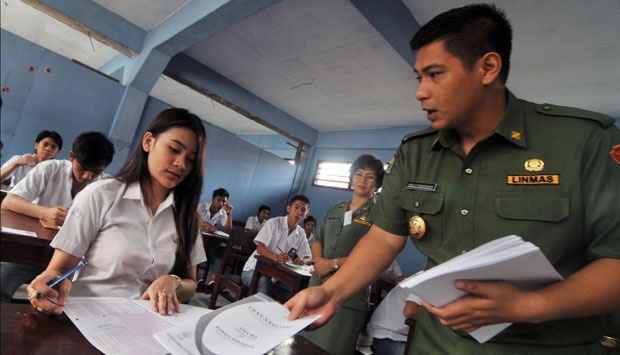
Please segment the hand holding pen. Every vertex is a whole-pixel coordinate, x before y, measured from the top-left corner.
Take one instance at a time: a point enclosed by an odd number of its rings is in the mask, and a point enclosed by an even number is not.
[[[33,306],[35,310],[48,314],[61,314],[65,299],[68,297],[71,286],[71,282],[62,282],[67,278],[71,277],[75,272],[85,266],[88,262],[82,261],[61,276],[57,276],[45,271],[34,279],[27,288],[29,301]],[[56,299],[55,302],[50,299]]]

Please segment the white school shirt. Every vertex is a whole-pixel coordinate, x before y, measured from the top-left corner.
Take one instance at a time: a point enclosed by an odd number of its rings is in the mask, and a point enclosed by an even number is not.
[[[175,261],[177,234],[174,218],[174,192],[170,193],[152,217],[145,203],[139,183],[126,184],[115,179],[110,179],[88,185],[76,198],[70,209],[65,223],[50,245],[78,257],[84,257],[88,264],[76,273],[70,296],[88,296],[119,297],[135,299],[139,298],[152,282],[161,276],[169,273]],[[192,266],[206,261],[202,238],[198,235],[190,257],[190,262]]]
[[[421,300],[411,293],[409,289],[397,286],[392,289],[380,303],[373,313],[367,325],[367,333],[374,338],[383,339],[388,338],[397,341],[406,342],[409,329],[409,326],[405,324],[405,318],[403,311],[407,300],[421,303]]]
[[[304,229],[298,225],[294,231],[289,236],[288,231],[287,216],[270,218],[261,229],[255,238],[254,243],[258,245],[258,241],[266,245],[268,249],[276,253],[287,252],[292,248],[297,248],[296,254],[301,258],[306,257],[311,257],[311,252],[310,247],[307,241]],[[256,259],[254,256],[258,254],[256,249],[246,262],[244,266],[243,271],[253,270],[256,265]]]
[[[7,176],[6,180],[10,180],[9,188],[12,188],[27,175],[28,172],[34,168],[37,164],[34,162],[30,162],[30,163],[23,165],[18,166],[14,169],[12,173]],[[14,162],[23,158],[27,156],[35,156],[35,154],[29,154],[19,155],[15,155],[12,157],[0,167],[0,169],[3,169],[14,163]]]
[[[203,221],[208,222],[216,227],[219,222],[223,226],[225,226],[227,222],[227,216],[226,211],[222,208],[215,213],[213,217],[212,215],[211,217],[210,210],[211,203],[200,203],[197,208],[198,213]]]
[[[64,206],[69,207],[73,200],[71,192],[73,182],[72,163],[67,160],[49,160],[37,164],[10,192],[36,204],[47,207]],[[110,176],[107,174],[103,173],[93,181],[99,181]]]
[[[257,216],[249,216],[247,220],[245,225],[245,229],[247,229],[255,231],[260,231],[260,230],[265,224],[267,220],[268,219],[264,219],[262,223],[259,222]]]

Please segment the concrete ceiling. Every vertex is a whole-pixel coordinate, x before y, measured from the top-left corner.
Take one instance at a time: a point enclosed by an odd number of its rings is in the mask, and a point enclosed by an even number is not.
[[[426,120],[412,96],[416,85],[411,66],[413,59],[406,46],[418,23],[423,24],[441,11],[471,2],[463,0],[387,0],[383,2],[370,2],[363,0],[282,0],[227,27],[184,48],[181,52],[214,71],[240,88],[318,132],[418,125],[426,125]],[[514,43],[509,88],[519,96],[534,101],[576,106],[605,113],[620,120],[620,20],[620,0],[519,0],[500,0],[494,2],[506,11],[514,27]],[[118,51],[18,0],[3,0],[1,24],[4,29],[71,59],[75,59],[99,69],[118,55]],[[237,135],[274,133],[270,129],[243,115],[244,101],[227,103],[243,108],[238,112],[162,74],[150,91],[151,95],[173,106],[185,107],[212,123]],[[185,7],[200,0],[93,0],[96,4],[143,30],[148,35]],[[50,1],[28,0],[30,3],[55,3]],[[271,119],[258,115],[258,121]]]

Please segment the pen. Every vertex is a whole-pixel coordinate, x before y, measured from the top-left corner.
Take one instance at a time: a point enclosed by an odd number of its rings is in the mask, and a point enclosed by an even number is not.
[[[87,264],[87,261],[81,261],[81,262],[61,276],[57,278],[49,283],[48,282],[48,287],[52,288],[71,275],[83,267]],[[37,298],[41,296],[41,292],[37,292]]]

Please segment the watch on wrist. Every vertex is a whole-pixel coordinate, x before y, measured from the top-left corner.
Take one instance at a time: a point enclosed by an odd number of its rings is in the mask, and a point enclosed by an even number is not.
[[[333,263],[334,270],[338,270],[339,268],[338,260],[336,257],[334,260],[334,265]]]

